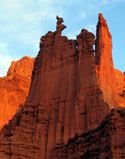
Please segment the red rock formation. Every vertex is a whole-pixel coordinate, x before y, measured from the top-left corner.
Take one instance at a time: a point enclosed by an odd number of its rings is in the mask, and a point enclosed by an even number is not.
[[[62,18],[58,16],[56,17],[57,21],[56,32],[56,34],[60,34],[61,36],[61,32],[67,27],[62,23],[64,22],[63,18]]]
[[[111,37],[106,22],[100,14],[97,28],[96,53],[93,48],[95,42],[95,36],[91,33],[84,29],[82,29],[76,40],[70,40],[66,37],[61,35],[61,31],[65,28],[62,18],[57,17],[57,30],[54,32],[49,32],[40,39],[40,50],[38,55],[35,60],[30,90],[29,95],[24,105],[7,126],[4,127],[0,133],[0,158],[7,159],[65,159],[95,158],[96,159],[111,158],[115,159],[115,155],[119,158],[120,155],[124,156],[124,145],[121,149],[121,145],[125,142],[120,140],[121,137],[124,137],[124,126],[123,126],[125,117],[124,110],[112,111],[102,123],[102,121],[109,112],[109,104],[111,108],[116,102],[114,98],[117,93],[115,91],[115,87],[117,88],[115,81],[111,82],[111,78],[107,76],[111,73],[111,77],[115,78],[115,74],[113,66],[111,50]],[[119,140],[115,142],[115,138],[119,137],[120,136]],[[108,69],[106,59],[109,63],[109,71]],[[117,130],[120,125],[120,132]],[[102,82],[107,82],[107,85]],[[111,72],[112,69],[114,73]]]
[[[96,48],[96,56],[97,72],[98,82],[99,86],[103,92],[103,98],[105,102],[106,102],[112,107],[118,106],[117,97],[117,89],[115,76],[115,72],[113,64],[112,55],[112,38],[107,25],[106,21],[101,13],[100,15],[99,13],[99,20],[97,26],[97,31]]]
[[[30,84],[31,76],[33,65],[34,59],[33,59],[29,57],[25,57],[18,61],[13,61],[9,69],[6,77],[2,78],[0,78],[0,129],[3,125],[7,124],[10,119],[14,116],[17,111],[19,107],[23,105],[26,97],[28,94]]]
[[[68,139],[72,137],[76,134],[79,134],[92,128],[96,126],[103,118],[107,114],[108,110],[108,106],[103,101],[101,97],[102,93],[97,86],[96,79],[96,74],[94,62],[94,52],[93,48],[94,40],[94,35],[86,30],[82,30],[80,34],[78,35],[77,40],[69,40],[65,37],[59,36],[59,34],[50,32],[45,36],[41,40],[41,49],[39,54],[36,60],[33,75],[33,80],[31,86],[31,90],[29,96],[28,103],[31,103],[32,106],[38,107],[38,110],[42,108],[43,111],[38,113],[38,119],[40,123],[44,120],[47,122],[40,126],[41,135],[41,139],[38,140],[41,141],[41,153],[39,156],[45,157],[47,152],[48,152],[53,148],[55,144],[67,143]]]
[[[125,73],[120,72],[122,71],[116,70],[115,71],[116,80],[117,88],[117,92],[118,90],[117,97],[118,103],[120,107],[125,107]]]
[[[80,159],[120,159],[125,158],[125,131],[124,133],[125,125],[125,109],[117,108],[118,109],[114,108],[108,116],[106,116],[102,123],[95,129],[92,130],[86,133],[84,133],[80,135],[70,139],[68,143],[65,145],[57,145],[51,154],[51,159],[75,159],[73,158]]]
[[[100,88],[103,93],[103,97],[104,101],[108,103],[111,108],[113,107],[120,106],[125,107],[125,95],[124,97],[125,89],[125,77],[123,73],[119,71],[114,69],[113,61],[112,56],[112,38],[107,25],[106,21],[101,13],[100,15],[99,13],[99,20],[97,26],[97,31],[96,47],[96,51],[95,56],[96,60],[96,64],[97,70],[96,68],[97,74],[98,84]]]

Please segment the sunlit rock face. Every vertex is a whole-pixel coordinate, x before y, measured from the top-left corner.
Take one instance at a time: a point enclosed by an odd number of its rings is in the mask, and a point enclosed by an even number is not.
[[[99,86],[103,92],[103,99],[111,106],[109,107],[114,107],[118,105],[117,98],[117,90],[116,81],[115,72],[113,64],[112,53],[112,38],[107,25],[106,21],[101,13],[100,15],[99,13],[99,20],[97,26],[97,30],[96,49],[96,53],[95,58],[96,56],[97,72],[98,82]]]
[[[115,69],[116,82],[117,88],[117,97],[118,105],[121,107],[125,107],[125,73],[124,73],[119,70]]]
[[[14,116],[20,107],[22,107],[24,103],[25,99],[28,94],[30,85],[32,71],[33,67],[34,59],[29,57],[25,57],[17,61],[13,61],[9,69],[6,77],[0,78],[0,128],[4,127],[2,126],[8,123],[10,119]]]
[[[110,108],[117,106],[119,106],[117,98],[118,94],[116,75],[113,65],[112,58],[112,46],[111,37],[105,20],[101,13],[99,15],[99,19],[97,27],[97,37],[95,37],[93,33],[89,32],[85,29],[82,29],[80,33],[75,40],[68,39],[66,36],[62,36],[62,32],[66,27],[63,23],[63,18],[57,17],[57,22],[56,31],[54,32],[49,31],[46,35],[41,37],[40,42],[40,50],[35,60],[34,65],[30,89],[28,97],[23,107],[17,112],[12,120],[0,131],[0,158],[7,159],[83,159],[104,159],[108,158],[119,159],[121,155],[124,157],[125,141],[120,139],[125,137],[124,130],[125,112],[124,108],[115,108],[110,113]],[[109,68],[107,65],[107,60],[109,64]],[[96,46],[94,51],[94,45]]]
[[[96,43],[95,48],[96,46],[95,60],[96,64],[97,78],[98,84],[100,88],[103,92],[103,98],[105,102],[109,104],[110,108],[120,106],[124,107],[125,105],[125,75],[121,71],[114,69],[114,67],[112,55],[112,37],[109,31],[109,29],[107,23],[102,14],[99,14],[97,28],[96,37]]]

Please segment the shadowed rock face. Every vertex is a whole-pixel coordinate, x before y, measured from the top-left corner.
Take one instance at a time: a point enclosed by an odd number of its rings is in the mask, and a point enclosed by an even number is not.
[[[80,159],[120,159],[125,158],[125,132],[123,131],[125,128],[124,121],[125,123],[125,109],[123,108],[114,108],[116,109],[112,109],[110,113],[108,114],[97,128],[92,130],[70,139],[68,143],[65,145],[57,145],[51,154],[51,159],[75,159],[73,158]]]
[[[116,115],[118,120],[117,127],[120,123],[120,134],[124,135],[123,131],[124,127],[123,125],[124,121],[124,109],[120,109],[120,116],[118,112],[107,115],[110,111],[110,107],[114,107],[114,97],[116,94],[114,87],[111,85],[107,92],[107,85],[103,84],[101,74],[104,78],[105,83],[107,79],[109,84],[111,83],[111,79],[106,77],[112,71],[107,69],[107,63],[103,62],[103,58],[108,55],[105,48],[109,47],[108,51],[109,53],[109,57],[112,58],[111,51],[111,37],[106,23],[102,15],[99,15],[99,20],[97,28],[96,50],[92,49],[95,44],[95,36],[90,32],[84,29],[82,29],[80,34],[77,36],[76,40],[69,40],[66,36],[62,36],[61,31],[66,28],[63,23],[63,19],[57,16],[57,30],[54,32],[49,32],[40,39],[40,50],[35,60],[32,76],[31,86],[30,88],[29,95],[23,108],[18,111],[12,120],[0,131],[0,158],[7,159],[74,159],[91,158],[94,154],[94,158],[106,158],[109,154],[109,158],[115,158],[115,147],[117,147],[118,153],[124,155],[123,152],[124,148],[119,147],[124,143],[119,140],[116,142],[113,132],[117,132],[112,125],[112,119],[114,123]],[[102,150],[99,149],[104,140],[105,144],[102,146]],[[110,68],[113,69],[113,63],[111,63]],[[106,37],[108,40],[108,44],[105,40]],[[104,76],[102,73],[104,66]],[[105,121],[101,121],[107,116]],[[109,90],[111,90],[111,94],[109,94]],[[100,50],[102,46],[103,51]],[[103,29],[104,25],[106,29]],[[116,85],[115,81],[113,85]],[[108,150],[106,153],[106,147]],[[107,57],[108,62],[110,61]],[[107,94],[110,95],[108,98]]]
[[[94,56],[94,52],[93,47],[95,38],[93,34],[84,29],[83,29],[79,35],[77,36],[77,40],[68,40],[67,37],[61,36],[55,32],[54,33],[50,32],[45,36],[41,38],[41,49],[36,59],[34,68],[33,73],[33,78],[30,91],[29,97],[27,103],[36,108],[38,113],[37,116],[38,123],[41,136],[39,138],[40,143],[41,147],[40,156],[44,158],[49,157],[49,151],[57,144],[67,143],[68,139],[72,137],[77,134],[79,134],[97,126],[104,117],[108,112],[108,105],[102,101],[102,93],[97,85],[96,80],[95,61]]]
[[[21,105],[22,106],[23,106],[25,99],[28,94],[30,83],[32,71],[33,67],[34,59],[33,59],[29,57],[25,57],[17,61],[13,61],[9,69],[6,77],[0,78],[0,128],[4,127],[2,126],[6,124],[7,124],[9,120],[13,117]]]

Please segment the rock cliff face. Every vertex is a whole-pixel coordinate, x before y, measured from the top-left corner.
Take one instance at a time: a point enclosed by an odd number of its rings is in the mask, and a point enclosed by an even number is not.
[[[125,73],[120,72],[122,71],[116,70],[115,71],[116,82],[117,88],[117,99],[119,106],[124,107],[125,107]]]
[[[112,55],[112,38],[110,33],[106,22],[102,14],[99,14],[99,20],[97,26],[97,31],[96,48],[96,56],[97,71],[98,83],[100,87],[103,92],[103,98],[109,105],[111,107],[117,106],[118,104],[116,96],[117,96],[117,90],[116,81],[115,72],[113,64]]]
[[[92,159],[93,157],[96,159],[116,158],[124,157],[124,149],[125,141],[120,139],[125,137],[124,128],[125,115],[124,108],[115,109],[110,112],[110,108],[115,106],[117,102],[116,96],[118,96],[117,89],[118,86],[115,80],[110,78],[116,78],[115,71],[113,65],[112,58],[111,37],[106,22],[101,14],[99,16],[99,21],[97,27],[97,38],[91,33],[84,29],[82,29],[80,34],[77,36],[76,40],[70,40],[65,36],[60,35],[66,27],[63,23],[63,19],[57,16],[57,26],[55,32],[49,32],[40,39],[40,50],[38,55],[35,60],[30,90],[29,95],[23,108],[18,111],[12,120],[0,131],[0,158],[5,159],[76,159]],[[96,42],[96,50],[93,49]],[[109,62],[109,69],[107,66],[107,62]]]
[[[17,111],[19,107],[23,105],[26,97],[28,94],[30,83],[32,71],[33,67],[34,59],[27,57],[25,57],[21,59],[22,60],[12,62],[12,63],[9,69],[6,77],[0,78],[0,127],[1,129],[3,125],[7,124],[10,119],[14,116]]]
[[[121,71],[114,69],[113,61],[112,56],[112,38],[107,25],[106,21],[102,15],[103,14],[99,14],[99,20],[97,26],[97,36],[95,45],[96,49],[95,58],[96,65],[97,81],[100,88],[103,92],[103,98],[105,102],[109,104],[110,108],[116,107],[118,106],[125,107],[125,94],[124,96],[125,90],[125,75]]]
[[[125,158],[125,131],[124,133],[125,125],[124,126],[125,118],[125,109],[117,108],[113,109],[112,110],[107,117],[106,116],[102,122],[97,128],[92,130],[70,139],[68,143],[65,145],[57,145],[51,154],[51,159],[121,159]]]

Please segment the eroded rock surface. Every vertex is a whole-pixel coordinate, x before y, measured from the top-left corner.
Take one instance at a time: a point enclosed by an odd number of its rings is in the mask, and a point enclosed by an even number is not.
[[[117,88],[117,98],[119,106],[124,107],[125,107],[125,73],[124,73],[119,70],[115,69],[116,82]]]
[[[103,98],[105,102],[106,102],[112,107],[118,106],[117,97],[117,91],[116,80],[115,73],[112,56],[112,38],[107,25],[106,21],[101,13],[100,15],[99,13],[99,18],[97,26],[97,30],[96,49],[96,53],[95,58],[96,56],[97,72],[98,82],[99,86],[103,92]]]
[[[33,67],[34,59],[29,57],[25,57],[17,61],[13,61],[9,69],[6,77],[0,78],[0,128],[4,127],[2,126],[6,124],[7,124],[9,120],[13,117],[19,108],[20,107],[24,104],[25,99],[28,94],[30,85],[32,71]]]
[[[57,17],[57,24],[56,31],[54,32],[49,31],[46,35],[41,37],[40,42],[40,50],[35,60],[30,90],[29,95],[23,108],[18,111],[12,120],[0,131],[0,158],[5,159],[83,159],[93,159],[91,158],[100,159],[104,159],[108,158],[119,159],[122,155],[124,158],[124,147],[125,141],[120,139],[125,137],[124,130],[124,124],[125,116],[124,109],[119,108],[112,110],[110,114],[110,107],[114,107],[117,102],[117,98],[115,98],[118,94],[116,82],[109,77],[106,77],[110,74],[112,78],[116,78],[112,60],[112,47],[111,36],[104,18],[100,13],[97,28],[97,38],[90,32],[84,29],[83,28],[75,40],[69,40],[66,36],[62,36],[61,33],[65,26],[62,18]],[[96,39],[96,50],[94,50],[95,41]],[[106,60],[109,62],[109,70],[108,68]]]
[[[57,145],[54,150],[51,154],[51,159],[120,159],[125,158],[125,131],[124,133],[125,125],[125,109],[123,108],[116,108],[110,111],[112,112],[107,116],[105,118],[101,124],[95,129],[92,130],[70,139],[68,143],[67,144]]]

